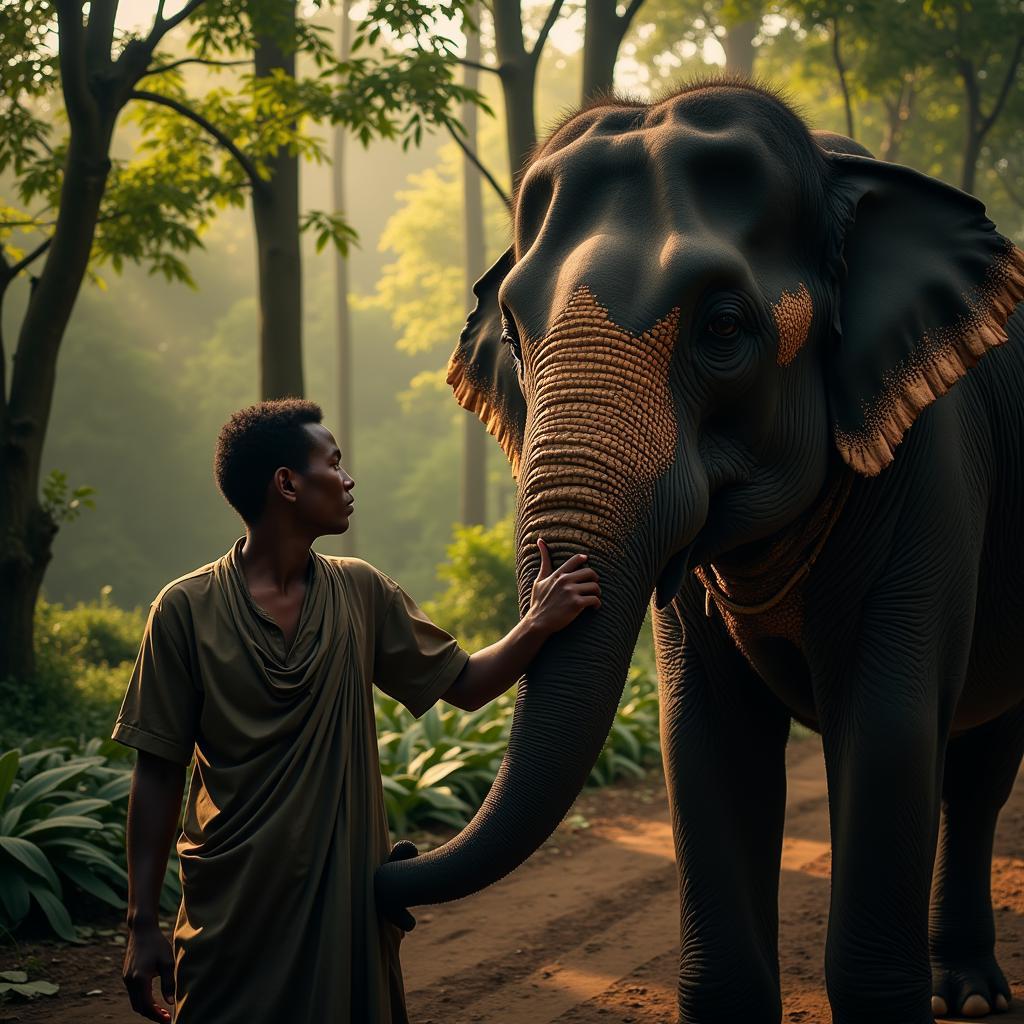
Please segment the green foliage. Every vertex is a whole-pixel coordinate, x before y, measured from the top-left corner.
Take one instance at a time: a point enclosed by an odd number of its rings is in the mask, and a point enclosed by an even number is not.
[[[416,721],[400,704],[383,694],[375,693],[379,756],[390,828],[397,836],[432,822],[441,822],[457,828],[463,826],[481,804],[495,778],[507,745],[515,701],[514,688],[473,713],[439,703]],[[631,667],[609,736],[588,781],[589,786],[603,786],[625,777],[640,777],[660,760],[657,706],[657,681],[651,666],[639,657]]]
[[[84,743],[86,737],[109,734],[124,695],[146,621],[141,609],[126,611],[111,603],[109,588],[104,588],[99,602],[80,603],[69,609],[40,600],[35,621],[36,677],[26,682],[0,681],[0,704],[4,709],[0,738],[0,746],[22,744],[31,736],[53,737],[74,736]]]
[[[283,147],[317,163],[327,159],[322,140],[308,130],[312,123],[345,126],[365,144],[378,137],[420,143],[424,128],[456,124],[452,108],[465,101],[483,102],[479,94],[454,81],[454,42],[438,29],[438,16],[461,15],[461,2],[438,5],[407,1],[373,4],[356,29],[356,44],[375,43],[383,30],[392,40],[411,39],[414,43],[340,61],[334,56],[330,29],[309,17],[292,26],[275,0],[230,0],[199,6],[188,19],[190,56],[177,60],[162,52],[152,53],[137,88],[152,95],[129,103],[127,120],[142,132],[132,159],[114,155],[96,226],[89,273],[107,262],[119,273],[127,260],[147,267],[149,273],[195,286],[182,256],[203,244],[201,234],[222,207],[242,204],[248,191],[267,177],[266,157]],[[53,57],[53,38],[58,32],[56,12],[51,4],[0,1],[0,128],[0,170],[15,170],[14,186],[23,206],[41,198],[43,206],[32,213],[1,202],[0,251],[15,262],[25,253],[10,240],[14,231],[49,234],[60,208],[60,189],[67,149],[66,120],[38,116],[33,107],[59,103],[60,71]],[[233,87],[214,87],[194,97],[185,89],[182,61],[203,60],[218,72],[225,56],[251,51],[262,33],[313,62],[315,74],[294,77],[277,68],[266,77],[232,71]],[[343,250],[355,234],[339,213],[316,212],[303,218],[302,227],[316,230],[318,249],[330,241]],[[116,39],[112,76],[122,75],[126,50],[142,53],[149,44],[135,34],[122,34]]]
[[[101,589],[100,602],[78,603],[73,607],[66,609],[59,604],[50,604],[41,600],[38,611],[36,639],[37,649],[52,649],[56,656],[97,667],[117,666],[125,662],[133,662],[137,654],[145,623],[145,616],[141,609],[124,610],[111,602],[111,587],[106,586]]]
[[[432,350],[445,359],[454,346],[468,314],[464,267],[462,210],[462,153],[453,143],[443,147],[438,165],[408,176],[408,186],[396,194],[399,205],[380,237],[378,248],[392,256],[382,269],[373,296],[358,300],[362,305],[389,311],[394,328],[401,333],[396,345],[409,355]],[[489,187],[484,193],[485,231],[491,260],[507,245],[508,213]]]
[[[95,493],[94,488],[87,486],[80,486],[69,492],[66,473],[55,469],[43,480],[41,487],[43,509],[54,522],[74,521],[84,508],[95,509],[95,504],[91,496]]]
[[[448,585],[435,600],[424,603],[424,610],[436,622],[459,639],[467,650],[477,650],[494,642],[511,630],[519,620],[512,516],[508,516],[488,529],[480,525],[455,527],[453,540],[447,550],[447,561],[438,567],[438,577]]]
[[[330,241],[341,255],[348,256],[350,246],[358,240],[358,234],[345,220],[342,214],[311,210],[305,213],[300,220],[300,230],[304,231],[312,229],[316,231],[316,252],[321,252]]]
[[[34,905],[42,914],[52,931],[67,941],[79,941],[72,919],[77,909],[93,900],[123,910],[128,879],[125,867],[125,827],[132,770],[124,748],[113,741],[96,738],[78,748],[72,741],[35,750],[14,748],[0,755],[0,928],[12,933],[28,916]],[[161,891],[160,904],[165,911],[174,910],[179,898],[177,858],[172,852]]]

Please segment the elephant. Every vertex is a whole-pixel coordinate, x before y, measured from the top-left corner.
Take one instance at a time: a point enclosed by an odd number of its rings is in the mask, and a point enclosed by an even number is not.
[[[407,907],[466,897],[516,869],[553,832],[582,788],[609,732],[648,604],[652,612],[659,680],[661,743],[678,872],[680,908],[679,1020],[697,1024],[780,1022],[778,891],[786,794],[785,752],[793,720],[820,733],[825,759],[833,854],[824,975],[835,1024],[925,1024],[944,1012],[979,1016],[1005,1009],[1012,996],[995,957],[990,878],[994,829],[1024,754],[1024,319],[1024,253],[996,231],[976,198],[907,167],[883,162],[844,136],[812,131],[776,89],[740,79],[708,77],[650,103],[606,96],[565,117],[533,152],[516,184],[512,244],[473,289],[477,300],[449,363],[448,379],[460,404],[478,415],[506,452],[516,479],[516,571],[522,611],[538,568],[537,537],[561,558],[586,551],[601,580],[602,602],[545,645],[519,683],[508,747],[490,792],[469,825],[442,847],[377,869],[377,904],[392,921],[406,920]]]

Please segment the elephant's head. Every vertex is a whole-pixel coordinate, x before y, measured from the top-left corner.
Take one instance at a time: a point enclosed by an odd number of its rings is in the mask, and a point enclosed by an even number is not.
[[[609,730],[647,602],[655,587],[659,604],[671,599],[688,567],[780,530],[811,504],[822,489],[831,463],[874,476],[893,460],[893,450],[920,410],[951,387],[986,350],[1005,341],[1004,323],[1024,291],[1024,255],[996,233],[976,199],[904,167],[877,162],[847,139],[811,133],[778,97],[742,82],[700,82],[654,104],[604,100],[566,119],[531,158],[516,195],[513,245],[476,285],[477,302],[451,359],[448,378],[461,405],[478,413],[507,453],[518,481],[516,538],[522,603],[536,573],[538,535],[562,558],[584,550],[601,576],[602,605],[550,640],[520,683],[508,752],[484,806],[460,835],[437,851],[381,869],[377,890],[385,910],[464,896],[499,878],[523,861],[553,830],[583,785]]]

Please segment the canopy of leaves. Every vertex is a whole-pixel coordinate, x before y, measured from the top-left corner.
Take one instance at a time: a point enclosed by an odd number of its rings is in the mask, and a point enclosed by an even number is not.
[[[327,25],[316,19],[334,5],[316,0],[311,17],[299,20],[293,37],[280,36],[281,47],[294,49],[306,73],[256,76],[234,57],[250,53],[260,33],[272,38],[291,29],[278,0],[223,0],[195,5],[184,27],[190,29],[184,57],[156,49],[140,79],[126,80],[130,63],[151,38],[128,32],[113,33],[108,78],[131,93],[124,118],[134,138],[130,156],[114,155],[94,241],[92,267],[108,263],[118,272],[126,261],[148,266],[149,272],[193,284],[183,256],[201,243],[202,231],[222,207],[243,204],[247,193],[267,177],[266,157],[283,146],[314,162],[326,160],[325,142],[311,131],[315,125],[345,125],[365,144],[375,138],[399,138],[404,145],[420,141],[424,128],[454,124],[458,103],[481,98],[457,82],[452,69],[453,41],[438,30],[438,16],[461,17],[462,0],[437,5],[411,0],[374,3],[356,29],[353,57],[343,62],[335,56]],[[0,245],[11,266],[24,259],[41,237],[44,247],[56,221],[68,139],[66,117],[53,115],[61,109],[56,10],[48,0],[0,1],[0,172],[13,171],[14,196],[0,199]],[[316,231],[319,247],[331,241],[344,252],[354,233],[336,212],[308,211],[301,226]],[[230,79],[194,95],[186,88],[185,67],[198,64]],[[89,23],[80,45],[96,45]],[[384,33],[394,45],[386,49],[374,48]]]

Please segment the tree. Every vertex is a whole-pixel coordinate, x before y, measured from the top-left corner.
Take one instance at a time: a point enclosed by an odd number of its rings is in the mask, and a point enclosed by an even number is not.
[[[726,56],[726,69],[730,72],[748,77],[752,76],[757,52],[758,35],[769,6],[766,0],[646,0],[640,18],[636,19],[636,25],[641,41],[636,46],[636,59],[661,67],[663,75],[673,73],[696,51],[701,52],[708,41],[713,40],[720,44]]]
[[[82,0],[0,0],[0,172],[13,171],[20,207],[4,202],[0,227],[0,303],[17,276],[28,275],[32,284],[18,335],[9,387],[3,338],[0,343],[0,675],[28,678],[33,672],[32,619],[61,512],[41,496],[41,462],[61,342],[84,277],[106,261],[118,271],[126,259],[148,264],[151,271],[194,285],[181,256],[200,243],[200,231],[221,205],[243,203],[246,189],[267,176],[266,158],[284,146],[319,159],[320,142],[294,129],[306,117],[350,126],[364,142],[377,135],[419,140],[424,122],[450,124],[449,104],[468,95],[451,78],[452,42],[431,31],[430,9],[416,0],[382,0],[372,7],[356,41],[375,43],[382,32],[416,37],[421,45],[338,65],[318,31],[308,24],[296,24],[297,45],[331,74],[300,82],[283,73],[246,76],[239,94],[217,89],[190,103],[184,93],[181,70],[184,64],[221,65],[223,55],[253,49],[253,27],[248,16],[260,4],[229,0],[205,7],[203,0],[190,0],[169,18],[160,0],[152,27],[144,37],[115,30],[116,0],[91,0],[87,21]],[[146,102],[136,120],[143,136],[136,161],[110,156],[117,121],[134,99]],[[347,243],[352,234],[338,215],[310,211],[301,224],[318,232],[318,245]],[[186,22],[193,29],[186,58],[173,59],[157,49],[170,32]],[[67,117],[66,138],[41,114],[45,103],[61,105]],[[12,244],[15,229],[30,234],[35,244],[27,253]],[[147,76],[157,79],[153,89],[138,88]],[[30,269],[45,256],[41,271]]]
[[[338,377],[338,397],[339,403],[336,425],[338,443],[348,472],[355,474],[355,460],[352,411],[354,395],[352,375],[352,322],[349,306],[349,278],[348,255],[339,250],[334,256]],[[347,207],[345,183],[345,153],[347,133],[343,127],[337,125],[334,130],[333,175],[334,208],[343,218]],[[351,25],[350,0],[342,0],[338,26],[339,58],[343,65],[351,57]],[[348,530],[342,537],[342,545],[347,554],[352,555],[357,551],[357,523],[353,518]]]
[[[784,5],[805,29],[824,31],[830,40],[836,73],[844,99],[847,135],[854,136],[854,95],[881,100],[886,111],[886,131],[880,156],[894,160],[903,142],[911,111],[926,87],[936,96],[946,96],[950,82],[959,82],[963,118],[959,184],[965,191],[974,192],[980,159],[987,138],[1008,109],[1012,97],[1019,94],[1024,71],[1024,9],[1010,0],[974,0],[968,5],[952,0],[906,0],[898,5],[871,0],[856,4],[837,3],[833,0],[802,0]]]
[[[584,103],[593,96],[611,91],[614,83],[614,68],[622,40],[644,0],[629,0],[621,15],[617,11],[617,0],[586,0],[583,52],[583,67],[581,96]]]
[[[482,188],[478,167],[466,153],[462,162],[464,223],[464,252],[465,310],[473,308],[473,285],[486,269],[486,248]],[[484,524],[486,520],[486,470],[487,442],[486,431],[476,415],[463,410],[463,446],[460,518],[463,524]],[[464,83],[468,90],[477,91],[482,50],[478,27],[466,23],[466,65],[464,69]],[[475,152],[478,146],[477,105],[468,101],[462,108],[462,123],[468,152]]]
[[[562,10],[563,0],[552,0],[532,46],[528,48],[524,34],[524,23],[521,0],[493,0],[491,7],[497,64],[493,65],[476,62],[478,69],[498,74],[503,92],[509,176],[514,185],[529,153],[536,144],[535,95],[537,67],[549,35]],[[493,177],[489,175],[490,182],[497,187]]]
[[[262,398],[279,398],[304,394],[302,354],[302,298],[299,190],[299,154],[297,148],[281,144],[266,155],[267,176],[252,185],[252,206],[256,238],[260,297],[260,338]],[[295,81],[296,73],[297,16],[295,0],[277,0],[271,7],[253,6],[250,15],[254,39],[254,82],[272,82],[276,74]],[[287,133],[296,134],[299,111],[292,111],[294,119],[286,125]]]

